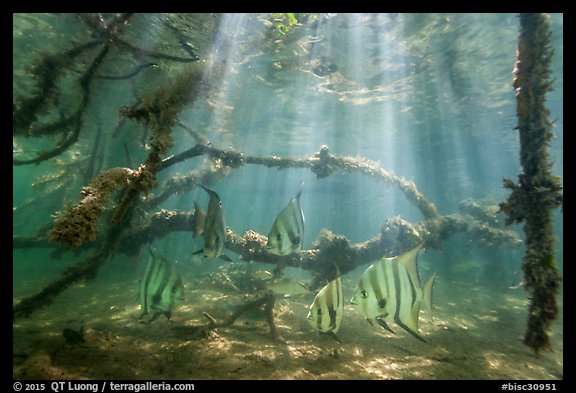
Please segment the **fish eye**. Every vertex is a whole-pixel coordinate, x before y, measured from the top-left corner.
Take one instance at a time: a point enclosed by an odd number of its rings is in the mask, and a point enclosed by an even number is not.
[[[320,316],[322,315],[322,311],[321,308],[318,308],[317,311],[317,315]]]
[[[276,239],[279,243],[282,239],[282,236],[279,232],[276,236]]]
[[[368,295],[367,291],[363,290],[361,293],[362,298],[367,298],[368,296]]]

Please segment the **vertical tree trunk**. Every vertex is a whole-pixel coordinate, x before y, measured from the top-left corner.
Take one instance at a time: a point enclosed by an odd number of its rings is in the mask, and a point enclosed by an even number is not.
[[[507,215],[507,223],[524,222],[524,229],[526,236],[526,253],[523,260],[524,279],[526,288],[531,294],[527,331],[523,342],[537,353],[541,350],[550,348],[549,326],[557,318],[558,310],[556,302],[556,295],[560,285],[560,279],[554,257],[554,241],[552,211],[562,203],[562,187],[559,178],[551,174],[547,151],[549,142],[553,136],[552,125],[548,119],[549,112],[545,104],[547,91],[551,90],[550,67],[553,52],[550,43],[551,30],[549,16],[542,14],[521,14],[520,19],[521,28],[514,82],[517,104],[518,127],[520,139],[520,161],[522,168],[518,185],[508,179],[504,180],[504,186],[513,190],[506,202],[501,204],[501,208]]]

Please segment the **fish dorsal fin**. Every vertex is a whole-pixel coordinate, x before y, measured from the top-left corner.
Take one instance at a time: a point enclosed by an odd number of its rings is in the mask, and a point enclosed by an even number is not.
[[[214,191],[202,185],[200,185],[208,194],[209,196],[208,213],[207,213],[209,218],[214,219],[218,211],[222,206],[221,200],[218,194]]]
[[[417,255],[419,251],[422,247],[422,244],[419,244],[408,251],[396,257],[395,258],[396,262],[402,265],[407,271],[410,278],[416,287],[421,288],[420,280],[419,278],[416,260]]]
[[[294,198],[296,200],[299,202],[301,194],[302,194],[303,189],[304,185],[304,181],[301,182],[301,187],[300,189]]]
[[[201,187],[207,192],[210,197],[214,197],[219,203],[220,201],[220,199],[218,194],[214,191],[208,188],[201,184],[197,184]]]
[[[295,204],[295,205],[299,211],[300,214],[302,219],[302,223],[306,222],[302,211],[300,205],[300,199],[303,189],[304,185],[304,181],[301,182],[301,187],[297,194],[295,196],[290,202],[289,205],[291,204]]]

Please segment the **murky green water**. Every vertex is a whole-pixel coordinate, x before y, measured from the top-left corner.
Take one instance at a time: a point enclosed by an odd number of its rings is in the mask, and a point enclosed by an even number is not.
[[[13,378],[172,379],[563,379],[562,291],[559,297],[560,317],[552,326],[552,349],[537,359],[523,343],[529,295],[522,287],[523,226],[504,227],[504,216],[496,210],[510,192],[502,187],[502,178],[517,179],[520,169],[515,96],[512,81],[520,25],[516,14],[295,14],[195,14],[13,14],[13,236],[13,303],[17,309],[29,301],[30,316],[15,315]],[[344,243],[332,243],[333,250],[319,256],[313,251],[335,234],[343,236],[356,251],[369,246],[361,242],[383,240],[380,256],[392,256],[405,249],[410,229],[429,244],[417,259],[422,284],[435,271],[434,298],[435,324],[422,314],[420,328],[425,345],[398,327],[394,335],[379,327],[371,327],[349,301],[360,276],[375,258],[373,253],[346,259]],[[283,275],[311,288],[309,296],[276,299],[273,320],[285,343],[271,340],[265,316],[259,308],[246,312],[232,325],[196,337],[197,327],[207,325],[206,311],[220,322],[264,289],[251,278],[258,269],[272,271],[284,259]],[[186,300],[174,307],[170,321],[163,316],[148,325],[140,322],[139,288],[149,256],[149,247],[170,263],[182,278]],[[345,303],[339,342],[315,332],[306,319],[309,304],[326,281],[331,262],[341,265]],[[300,205],[305,218],[302,255],[277,258],[266,254],[254,233],[267,236],[276,217],[303,184]],[[551,14],[554,88],[546,97],[555,136],[549,147],[552,174],[563,177],[563,14]],[[228,234],[224,252],[233,262],[193,254],[204,247],[204,235],[194,236],[196,206],[208,211],[208,195],[196,184],[204,184],[219,193]],[[446,238],[432,242],[424,210],[410,195],[411,183],[442,217],[457,217],[471,225],[466,231],[448,230]],[[55,215],[77,205],[78,221],[66,223],[65,242],[55,242]],[[563,272],[563,215],[557,208],[553,213],[558,269]],[[62,330],[84,328],[85,344],[67,343]],[[103,196],[101,179],[109,179],[112,168],[125,168]],[[324,144],[336,162],[314,167]],[[87,238],[73,244],[74,224]],[[178,368],[176,358],[185,359],[191,367]]]

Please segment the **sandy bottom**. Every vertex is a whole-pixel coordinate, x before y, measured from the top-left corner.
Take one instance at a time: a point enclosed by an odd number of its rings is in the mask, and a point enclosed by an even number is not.
[[[190,327],[207,324],[201,312],[206,311],[219,320],[225,318],[242,298],[242,294],[223,288],[206,288],[186,280],[186,302],[175,309],[171,320],[161,317],[148,325],[139,321],[140,307],[137,301],[137,280],[119,276],[115,278],[99,278],[90,284],[74,286],[57,298],[53,305],[37,312],[29,318],[13,322],[13,379],[188,379],[198,380],[221,379],[466,379],[563,379],[563,319],[554,323],[553,350],[536,356],[522,343],[526,320],[527,298],[524,290],[503,288],[499,291],[465,283],[455,284],[437,280],[434,296],[434,321],[432,325],[423,311],[420,317],[420,333],[428,341],[424,344],[398,328],[395,335],[367,323],[352,305],[346,305],[342,325],[338,334],[342,344],[327,336],[315,333],[305,318],[309,301],[278,300],[275,309],[276,325],[287,344],[276,343],[270,338],[268,326],[262,316],[255,312],[242,316],[233,326],[213,331],[205,338],[192,337]],[[62,334],[64,328],[78,329],[82,324],[85,329],[85,344],[68,344]],[[344,280],[345,298],[351,295],[355,282]]]

